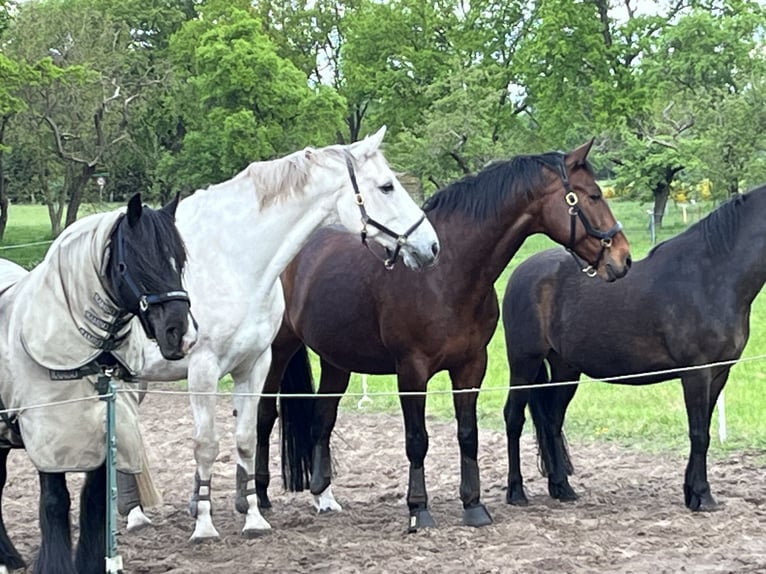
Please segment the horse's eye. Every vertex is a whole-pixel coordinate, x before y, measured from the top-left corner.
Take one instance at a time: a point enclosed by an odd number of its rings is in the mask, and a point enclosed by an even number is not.
[[[589,196],[591,200],[596,201],[598,201],[602,199],[602,196],[599,194],[593,194]]]
[[[394,184],[390,182],[383,185],[379,186],[379,188],[384,194],[388,194],[392,192],[394,189]]]

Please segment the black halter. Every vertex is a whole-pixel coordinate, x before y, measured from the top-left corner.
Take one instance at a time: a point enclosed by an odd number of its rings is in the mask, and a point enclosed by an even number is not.
[[[360,210],[363,226],[361,232],[361,241],[374,255],[384,263],[386,269],[391,270],[395,264],[402,247],[407,244],[408,238],[421,224],[425,219],[425,213],[409,228],[402,234],[398,234],[384,225],[378,222],[369,216],[364,205],[364,200],[359,189],[355,174],[351,157],[347,154],[346,159],[346,164],[351,181],[355,196],[355,200]],[[381,257],[371,249],[367,241],[367,226],[369,225],[376,228],[396,241],[396,248],[392,251],[386,248],[387,258]]]
[[[596,276],[598,266],[606,250],[611,247],[613,237],[624,228],[618,220],[608,231],[601,231],[592,225],[586,215],[578,206],[579,198],[572,190],[568,178],[563,156],[559,156],[557,161],[551,162],[538,158],[541,163],[557,172],[565,189],[565,201],[569,207],[570,221],[570,237],[566,249],[573,257],[582,271],[590,277]],[[583,266],[574,250],[576,233],[576,226],[578,217],[582,222],[587,234],[601,240],[601,248],[594,262],[584,261],[588,264]]]
[[[138,316],[147,335],[150,339],[155,340],[156,336],[153,328],[147,317],[147,313],[151,306],[161,304],[169,301],[176,300],[190,302],[190,298],[185,290],[179,290],[171,291],[159,294],[147,294],[143,292],[131,275],[125,260],[125,252],[123,232],[121,226],[118,225],[116,243],[116,254],[118,270],[123,280],[136,298],[138,302]]]

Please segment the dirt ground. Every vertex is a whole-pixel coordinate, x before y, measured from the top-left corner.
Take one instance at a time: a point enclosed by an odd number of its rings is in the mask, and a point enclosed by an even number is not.
[[[549,500],[545,481],[536,471],[536,449],[529,435],[522,444],[525,477],[531,506],[521,509],[505,505],[506,445],[501,432],[481,432],[480,461],[484,500],[495,522],[482,530],[460,526],[462,511],[458,496],[459,461],[454,424],[429,420],[430,448],[426,464],[426,479],[437,529],[406,535],[407,514],[405,501],[407,472],[401,416],[341,411],[334,441],[336,464],[335,495],[344,508],[342,513],[315,515],[307,493],[283,493],[275,456],[272,461],[273,484],[270,493],[274,508],[266,515],[274,531],[253,541],[239,537],[243,519],[234,512],[233,419],[229,400],[220,400],[217,419],[222,446],[213,482],[214,519],[222,539],[194,546],[187,541],[194,525],[186,510],[194,471],[191,438],[192,421],[187,397],[149,396],[142,408],[144,434],[149,442],[155,480],[163,493],[164,504],[149,511],[155,525],[137,533],[120,532],[119,547],[129,573],[323,572],[328,573],[372,572],[589,573],[766,572],[766,482],[764,478],[764,453],[743,453],[712,461],[709,472],[713,493],[724,508],[711,514],[692,514],[684,508],[681,487],[685,458],[681,455],[656,455],[633,451],[607,443],[570,445],[577,473],[570,481],[581,497],[576,503],[563,504]],[[4,515],[11,537],[30,564],[40,543],[37,522],[38,481],[23,452],[15,451],[9,458],[9,479],[4,498]],[[70,485],[79,486],[81,478],[74,474]],[[77,495],[73,495],[73,513],[76,519]]]

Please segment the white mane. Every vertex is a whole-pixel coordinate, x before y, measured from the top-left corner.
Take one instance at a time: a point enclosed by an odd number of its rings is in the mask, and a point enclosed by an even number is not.
[[[326,165],[326,160],[338,160],[345,161],[346,157],[350,155],[344,146],[336,145],[318,149],[308,148],[277,159],[264,161],[253,162],[233,179],[250,178],[254,186],[260,210],[262,210],[283,199],[301,195],[305,190],[310,177],[311,170],[314,165]]]

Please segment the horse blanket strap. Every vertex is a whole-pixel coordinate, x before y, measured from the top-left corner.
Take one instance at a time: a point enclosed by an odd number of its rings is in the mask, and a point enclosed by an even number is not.
[[[102,375],[106,369],[112,369],[112,377],[127,382],[131,382],[135,380],[130,371],[121,363],[117,357],[106,351],[95,359],[84,365],[78,368],[62,370],[49,369],[49,375],[51,380],[58,381],[64,381],[81,379],[89,376]]]

